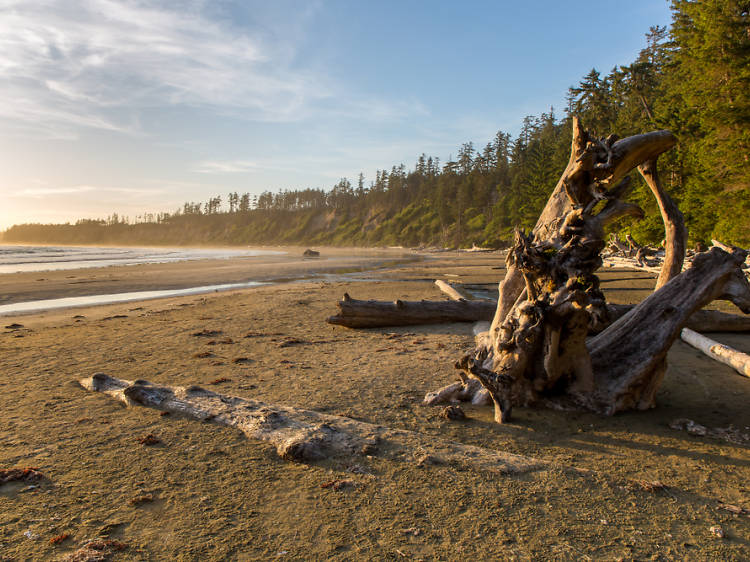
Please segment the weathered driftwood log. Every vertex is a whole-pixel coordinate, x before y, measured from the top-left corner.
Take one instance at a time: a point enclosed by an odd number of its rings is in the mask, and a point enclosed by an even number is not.
[[[690,345],[701,351],[708,356],[731,367],[744,376],[750,377],[750,355],[741,352],[704,336],[688,328],[684,328],[681,332],[681,339]]]
[[[340,311],[338,315],[329,317],[326,322],[352,328],[370,328],[426,324],[464,322],[491,321],[494,317],[498,302],[490,300],[473,300],[464,302],[471,303],[468,309],[463,306],[455,306],[455,301],[401,301],[401,307],[390,301],[359,300],[345,297],[339,304]],[[699,332],[750,332],[750,317],[711,310],[697,310],[689,318],[686,327]],[[599,319],[599,323],[590,326],[589,333],[599,333],[618,319],[634,308],[635,305],[606,304],[606,314]],[[429,314],[417,314],[414,310],[430,310]]]
[[[339,314],[327,318],[327,323],[354,328],[365,328],[389,326],[398,326],[454,322],[475,322],[479,320],[488,320],[493,317],[496,307],[494,301],[470,301],[466,300],[450,301],[407,301],[397,300],[393,302],[356,300],[345,294],[343,299],[337,303],[339,308]]]
[[[697,332],[728,332],[733,333],[746,332],[750,332],[750,316],[729,313],[713,310],[702,309],[694,311],[686,323],[686,327]],[[601,328],[603,329],[633,309],[635,305],[623,305],[608,303],[607,308],[609,323]]]
[[[453,285],[444,281],[440,280],[436,280],[435,283],[436,287],[440,289],[444,293],[449,296],[453,300],[471,300],[467,299],[467,295],[463,293],[460,289]]]
[[[475,470],[511,474],[523,473],[548,468],[550,463],[527,457],[443,440],[423,434],[360,422],[349,418],[322,414],[313,411],[268,404],[253,400],[222,395],[194,386],[183,388],[156,385],[144,380],[127,381],[99,373],[78,382],[86,389],[107,394],[129,406],[140,405],[178,414],[194,419],[237,428],[249,438],[268,442],[275,446],[278,454],[288,461],[311,462],[333,457],[342,458],[375,455],[397,460],[420,462],[424,464],[446,464]]]
[[[590,408],[610,414],[629,408],[645,409],[654,406],[654,395],[660,384],[666,369],[666,354],[682,328],[694,312],[714,300],[725,299],[735,303],[745,314],[750,314],[750,287],[739,266],[745,258],[743,253],[731,254],[717,248],[696,256],[691,268],[678,275],[601,333],[587,342],[598,395],[590,397]]]
[[[665,263],[660,280],[666,284],[595,337],[587,339],[591,326],[606,325],[608,311],[595,272],[601,265],[605,225],[619,216],[638,214],[638,208],[619,199],[627,190],[627,181],[616,182],[637,165],[658,197],[662,195],[654,167],[657,156],[675,143],[671,133],[664,131],[617,141],[612,137],[593,141],[575,119],[571,159],[537,226],[529,236],[518,231],[515,244],[507,256],[508,275],[500,288],[500,299],[489,335],[478,340],[477,348],[456,364],[465,377],[478,379],[493,399],[496,421],[508,421],[513,406],[542,403],[558,407],[580,407],[607,414],[631,408],[645,409],[654,406],[654,396],[666,369],[666,353],[693,312],[719,297],[731,300],[746,313],[750,312],[750,287],[740,268],[746,254],[739,251],[729,253],[717,248],[696,257],[690,269],[678,275],[683,260],[679,250],[681,215],[667,210],[664,196],[660,201],[666,221],[678,225],[664,243],[675,250]]]

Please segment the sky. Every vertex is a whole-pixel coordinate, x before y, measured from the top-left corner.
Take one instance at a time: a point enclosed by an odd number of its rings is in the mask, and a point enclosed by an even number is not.
[[[330,189],[341,177],[374,179],[375,171],[403,163],[410,169],[421,152],[447,160],[466,141],[482,147],[500,130],[516,134],[524,117],[555,109],[562,116],[566,91],[593,67],[605,73],[617,64],[629,64],[645,45],[644,35],[652,25],[667,25],[671,18],[666,0],[487,1],[399,0],[242,1],[0,0],[0,229],[23,222],[72,222],[81,218],[103,218],[114,212],[132,218],[147,212],[172,212],[187,201],[202,201],[231,192],[252,193],[311,187]]]

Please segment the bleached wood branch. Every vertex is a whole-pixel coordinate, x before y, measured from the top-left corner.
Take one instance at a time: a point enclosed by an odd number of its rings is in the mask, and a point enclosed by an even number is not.
[[[463,294],[453,285],[446,282],[442,280],[436,280],[435,283],[436,287],[440,289],[444,293],[450,297],[453,300],[459,301],[464,300],[468,300],[467,295]]]
[[[681,339],[713,359],[730,366],[742,375],[750,377],[750,355],[741,352],[730,347],[715,341],[688,328],[684,328],[681,332]]]

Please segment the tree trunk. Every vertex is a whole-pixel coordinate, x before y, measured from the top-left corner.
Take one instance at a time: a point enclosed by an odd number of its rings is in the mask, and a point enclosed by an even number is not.
[[[686,327],[697,332],[726,332],[731,333],[750,332],[750,316],[726,313],[720,311],[703,309],[697,310],[687,319]],[[623,305],[608,303],[607,306],[609,324],[601,327],[597,333],[604,329],[634,308],[634,305]]]
[[[590,354],[598,395],[591,403],[591,408],[610,414],[626,409],[634,408],[643,409],[653,407],[655,393],[666,369],[666,354],[683,327],[694,312],[714,300],[722,298],[733,300],[746,314],[750,312],[750,287],[738,267],[745,258],[716,248],[696,257],[691,268],[674,278],[661,289],[655,292],[608,328],[587,343],[587,349]]]
[[[449,296],[453,300],[459,301],[462,300],[468,300],[467,295],[463,293],[460,289],[451,284],[441,280],[436,280],[435,283],[436,287],[440,289],[444,293]]]

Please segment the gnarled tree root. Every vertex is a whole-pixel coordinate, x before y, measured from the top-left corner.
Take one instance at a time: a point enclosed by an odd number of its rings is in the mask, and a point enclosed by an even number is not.
[[[374,425],[344,417],[328,415],[308,410],[268,404],[259,401],[223,395],[197,387],[174,387],[157,385],[143,380],[127,381],[99,373],[79,381],[85,389],[104,393],[130,406],[140,405],[178,414],[194,419],[237,428],[249,438],[269,442],[275,446],[278,454],[287,461],[312,462],[330,458],[348,458],[370,455],[392,459],[418,461],[423,457],[435,464],[445,464],[478,471],[505,474],[518,474],[550,468],[550,463],[518,455],[448,441],[414,432]]]
[[[666,369],[666,354],[693,313],[715,299],[732,300],[744,313],[750,313],[750,286],[740,268],[745,258],[745,251],[714,249],[696,256],[690,268],[682,273],[686,234],[682,215],[661,187],[656,170],[657,156],[674,145],[675,139],[668,130],[619,140],[614,136],[596,140],[574,119],[570,161],[531,235],[517,231],[515,243],[506,257],[507,275],[499,290],[498,306],[488,334],[477,341],[476,348],[457,362],[464,386],[434,396],[470,395],[466,377],[477,378],[493,400],[496,422],[508,422],[513,406],[537,404],[566,408],[575,407],[610,415],[622,410],[651,408]],[[666,254],[655,293],[612,323],[596,271],[602,265],[605,225],[620,217],[640,214],[638,207],[621,199],[630,183],[621,177],[637,166],[658,200],[667,231]],[[600,332],[592,338],[587,337],[592,330]]]

